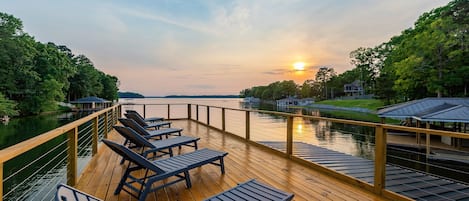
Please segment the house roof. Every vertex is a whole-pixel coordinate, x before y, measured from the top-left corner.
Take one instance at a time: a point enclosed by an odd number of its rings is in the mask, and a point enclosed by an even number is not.
[[[469,121],[469,98],[426,98],[395,105],[378,110],[377,113],[379,117],[400,118],[412,118],[424,121],[452,122],[464,122]]]
[[[71,103],[107,103],[112,102],[95,96],[89,96],[91,97],[86,97],[78,99],[74,101],[69,102]]]

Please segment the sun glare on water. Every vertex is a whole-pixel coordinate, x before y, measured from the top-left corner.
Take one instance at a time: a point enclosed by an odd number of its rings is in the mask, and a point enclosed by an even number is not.
[[[302,71],[305,70],[305,63],[303,62],[297,62],[293,64],[294,70],[298,71]]]

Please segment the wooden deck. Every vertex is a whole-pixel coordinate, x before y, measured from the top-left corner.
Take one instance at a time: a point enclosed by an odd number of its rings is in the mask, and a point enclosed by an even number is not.
[[[294,200],[385,200],[380,197],[357,187],[350,185],[281,156],[279,156],[264,148],[249,144],[243,140],[230,136],[192,121],[184,120],[173,121],[173,127],[179,127],[184,128],[183,135],[200,137],[199,148],[205,147],[225,151],[229,153],[225,158],[226,173],[222,175],[218,166],[208,165],[191,170],[192,189],[186,189],[183,181],[159,191],[148,196],[146,200],[201,200],[233,187],[237,184],[253,178],[285,191],[295,194]],[[105,200],[117,200],[121,201],[136,200],[123,190],[119,195],[112,195],[124,170],[124,166],[119,164],[120,158],[107,147],[101,145],[98,153],[92,160],[80,179],[77,188]],[[109,139],[122,142],[122,138],[114,131],[109,135]],[[184,147],[181,152],[190,152],[194,148]]]
[[[386,188],[392,191],[416,200],[469,200],[469,185],[456,181],[421,172],[406,168],[388,164],[386,167]],[[312,145],[300,142],[294,143],[294,155],[324,166],[328,168],[367,182],[371,184],[374,182],[374,161],[338,152]],[[277,149],[286,151],[285,143],[273,142],[261,142]]]

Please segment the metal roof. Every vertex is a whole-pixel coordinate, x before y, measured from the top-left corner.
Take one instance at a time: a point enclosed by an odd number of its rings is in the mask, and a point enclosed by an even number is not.
[[[423,121],[453,122],[469,122],[469,111],[466,110],[469,108],[469,98],[426,98],[395,105],[378,110],[377,113],[379,117],[400,118],[400,119],[407,118],[414,118]]]
[[[428,122],[428,121],[441,122],[454,122],[469,123],[469,106],[457,105],[459,106],[454,106],[450,108],[433,113],[421,116],[422,117],[416,117],[417,120]]]
[[[109,103],[110,101],[94,96],[89,96],[91,97],[86,97],[78,99],[74,101],[69,102],[71,103]]]

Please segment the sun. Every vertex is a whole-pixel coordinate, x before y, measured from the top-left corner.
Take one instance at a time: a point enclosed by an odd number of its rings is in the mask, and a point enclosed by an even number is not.
[[[294,70],[298,71],[302,71],[305,70],[305,63],[303,62],[297,62],[293,64]]]

